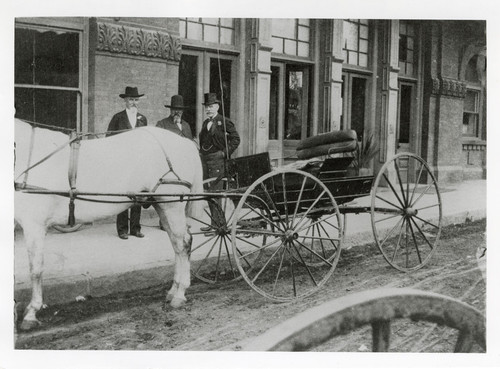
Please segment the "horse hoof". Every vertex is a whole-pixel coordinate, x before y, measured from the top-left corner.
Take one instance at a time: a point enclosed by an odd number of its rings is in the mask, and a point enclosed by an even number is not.
[[[28,331],[37,328],[41,325],[41,322],[37,320],[23,320],[20,326],[20,330],[23,331]]]
[[[171,307],[174,308],[179,308],[185,305],[186,304],[186,300],[184,299],[174,297],[171,301],[170,304]]]

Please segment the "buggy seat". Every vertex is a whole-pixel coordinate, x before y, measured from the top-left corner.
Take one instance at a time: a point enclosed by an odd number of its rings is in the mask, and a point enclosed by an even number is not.
[[[301,141],[297,147],[296,152],[298,159],[308,159],[319,156],[337,153],[345,153],[354,151],[357,146],[357,138],[356,131],[352,130],[344,130],[340,131],[335,131],[322,134],[307,138]]]

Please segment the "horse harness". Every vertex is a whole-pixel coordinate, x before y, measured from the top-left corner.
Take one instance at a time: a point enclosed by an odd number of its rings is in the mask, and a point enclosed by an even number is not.
[[[29,171],[47,160],[70,144],[70,153],[68,173],[68,179],[70,188],[68,195],[70,200],[69,205],[68,226],[75,226],[75,214],[74,216],[75,207],[74,202],[78,194],[76,183],[78,168],[78,160],[81,141],[86,134],[79,134],[72,130],[70,134],[70,140],[66,142],[58,147],[53,151],[35,163],[31,164],[35,138],[34,140],[36,126],[32,124],[32,131],[30,139],[27,168],[18,175],[16,179],[24,175],[23,182],[21,183],[15,181],[14,186],[16,191],[31,189],[34,190],[40,190],[40,187],[27,184]],[[173,168],[172,163],[165,150],[157,138],[151,132],[147,131],[158,144],[165,156],[169,168],[167,172],[161,176],[156,184],[151,191],[154,194],[160,185],[167,184],[172,184],[181,185],[191,189],[192,185],[191,183],[180,178]],[[166,179],[165,177],[171,172],[177,179]],[[135,202],[137,202],[136,195],[131,195],[126,195]],[[146,201],[149,205],[156,200],[150,198]],[[111,202],[109,201],[97,201],[100,202]]]

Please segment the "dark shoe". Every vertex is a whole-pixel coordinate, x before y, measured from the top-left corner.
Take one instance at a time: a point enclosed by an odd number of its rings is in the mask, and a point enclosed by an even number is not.
[[[120,234],[118,234],[119,238],[124,239],[124,240],[128,239],[128,235],[124,233]]]
[[[143,238],[144,237],[144,233],[143,235],[140,231],[132,233],[131,234],[131,235],[139,238]]]

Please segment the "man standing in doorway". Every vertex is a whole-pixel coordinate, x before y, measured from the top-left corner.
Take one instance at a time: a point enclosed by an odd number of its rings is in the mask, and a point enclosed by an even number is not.
[[[220,178],[212,185],[211,190],[223,189],[223,181],[220,180],[224,173],[225,159],[229,158],[239,145],[240,139],[233,122],[219,114],[220,101],[215,93],[205,93],[204,100],[205,111],[207,118],[203,123],[199,136],[200,150],[203,168],[204,179],[213,178]],[[213,204],[209,201],[212,217],[213,218],[218,214]],[[214,218],[212,220],[212,226],[214,223]]]
[[[183,112],[186,108],[183,103],[183,97],[180,95],[175,95],[171,97],[171,105],[165,105],[165,107],[170,108],[170,114],[168,117],[161,120],[157,122],[156,126],[162,128],[169,130],[182,136],[193,140],[191,129],[189,123],[183,120],[182,119]]]
[[[138,112],[138,107],[139,99],[145,94],[139,94],[137,87],[126,86],[125,93],[119,95],[125,101],[125,110],[115,114],[110,121],[107,132],[107,136],[109,136],[138,127],[147,126],[147,118]],[[141,232],[140,220],[141,212],[141,205],[135,205],[130,208],[130,234],[139,238],[143,238],[145,236]],[[117,215],[116,224],[118,235],[121,239],[128,239],[129,223],[129,208],[123,212]]]

